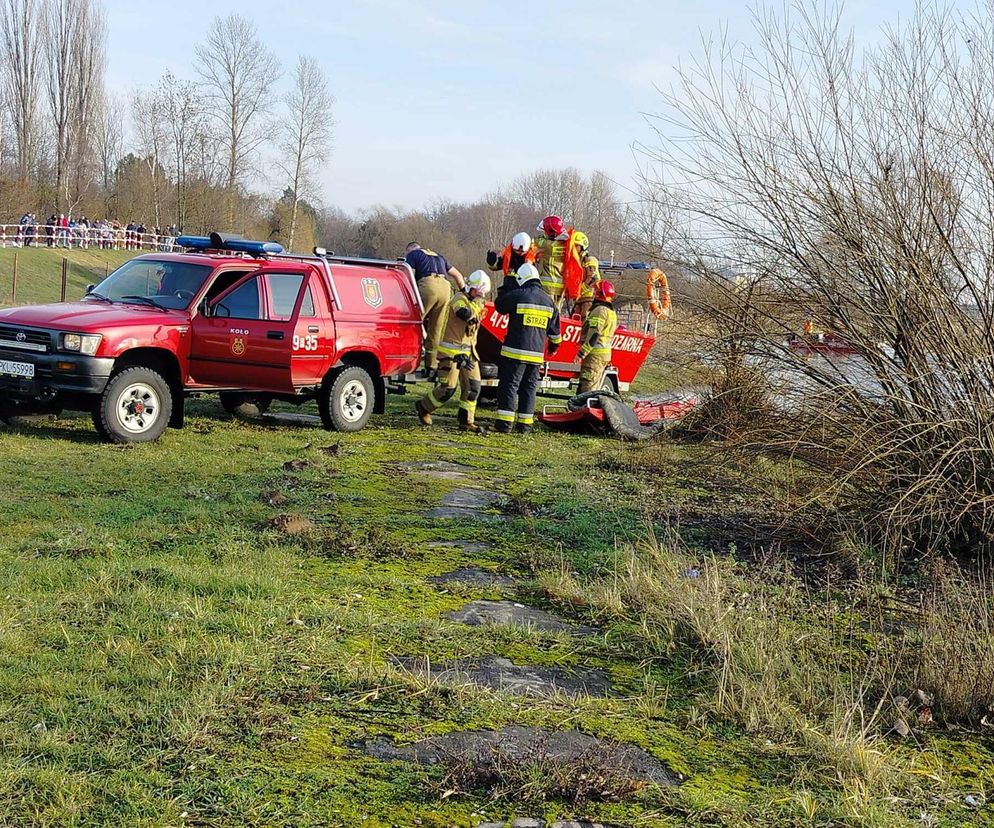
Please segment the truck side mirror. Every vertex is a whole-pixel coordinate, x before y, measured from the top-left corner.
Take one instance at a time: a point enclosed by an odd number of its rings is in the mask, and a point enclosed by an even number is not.
[[[95,289],[96,285],[91,283],[86,286],[85,291],[85,295],[90,295]]]

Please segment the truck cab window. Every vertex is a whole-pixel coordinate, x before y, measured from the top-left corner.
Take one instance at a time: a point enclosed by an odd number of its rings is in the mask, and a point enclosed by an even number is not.
[[[217,276],[204,295],[204,300],[209,304],[234,284],[247,275],[248,271],[224,271]]]
[[[305,291],[300,310],[299,318],[314,318],[317,316],[313,297],[310,285],[308,285]]]
[[[258,320],[263,318],[260,299],[259,278],[254,277],[218,301],[214,307],[215,315],[219,317]]]
[[[304,278],[302,274],[282,273],[269,273],[267,277],[271,304],[270,319],[274,321],[287,321],[292,318],[300,288]]]

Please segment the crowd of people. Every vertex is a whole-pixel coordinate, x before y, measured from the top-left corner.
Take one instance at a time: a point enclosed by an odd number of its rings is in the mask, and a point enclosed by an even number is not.
[[[497,311],[508,316],[508,328],[499,356],[495,431],[526,433],[533,428],[536,397],[547,352],[554,357],[562,343],[561,314],[567,312],[582,320],[579,355],[581,363],[578,394],[599,389],[612,358],[611,343],[618,326],[614,285],[600,276],[599,261],[589,253],[589,238],[581,231],[567,227],[559,216],[548,216],[540,223],[535,240],[526,232],[515,234],[502,253],[488,251],[486,264],[492,273],[504,276],[494,303]],[[434,389],[414,404],[421,424],[432,425],[432,413],[452,399],[460,388],[459,428],[476,433],[483,429],[475,422],[475,409],[483,387],[476,341],[491,286],[491,276],[481,268],[465,277],[441,255],[414,242],[407,247],[406,260],[414,272],[424,311],[425,345],[424,375],[435,381]],[[454,296],[449,277],[459,289]]]
[[[4,224],[0,239],[2,246],[36,247],[88,248],[123,250],[153,250],[172,251],[180,231],[174,226],[147,228],[143,222],[130,221],[124,226],[118,220],[107,219],[89,220],[85,215],[78,218],[52,213],[45,222],[39,222],[34,213],[28,212],[21,216],[15,229]]]

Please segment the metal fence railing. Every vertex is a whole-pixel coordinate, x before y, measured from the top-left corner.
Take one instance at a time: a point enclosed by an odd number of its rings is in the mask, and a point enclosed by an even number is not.
[[[140,233],[123,228],[99,226],[81,227],[64,227],[56,225],[37,225],[3,224],[0,228],[0,248],[19,247],[33,247],[151,251],[172,252],[176,247],[176,236],[151,232]]]

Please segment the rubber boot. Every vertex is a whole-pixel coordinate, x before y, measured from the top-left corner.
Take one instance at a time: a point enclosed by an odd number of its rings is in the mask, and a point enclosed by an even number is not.
[[[427,426],[432,426],[432,418],[430,412],[424,409],[420,400],[415,402],[415,408],[417,416],[422,425]]]
[[[494,423],[493,429],[497,433],[506,434],[510,433],[512,428],[511,424],[503,421],[498,421]]]
[[[467,432],[481,434],[486,432],[484,428],[469,420],[468,412],[464,409],[460,408],[458,414],[459,430]]]
[[[520,423],[515,424],[515,431],[520,434],[526,434],[530,433],[532,429],[532,425],[528,424]]]

